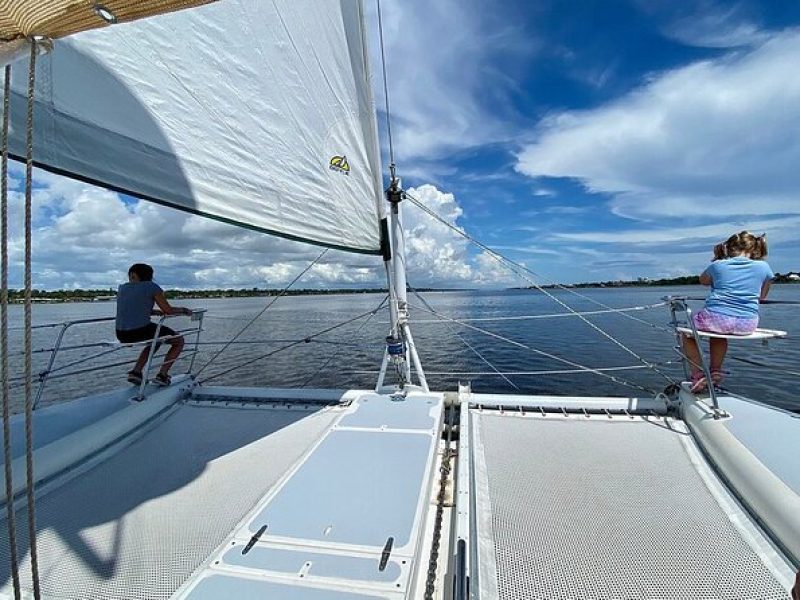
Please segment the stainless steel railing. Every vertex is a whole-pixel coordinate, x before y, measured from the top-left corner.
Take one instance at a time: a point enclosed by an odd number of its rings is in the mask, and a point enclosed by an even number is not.
[[[705,299],[686,296],[668,296],[663,299],[669,303],[671,319],[671,324],[675,330],[676,340],[675,350],[682,358],[685,375],[689,379],[692,366],[698,366],[702,371],[707,383],[707,387],[716,418],[721,415],[717,395],[717,391],[712,379],[710,368],[703,352],[700,337],[693,318],[691,309],[688,304],[688,300],[703,300]],[[682,339],[684,334],[677,329],[681,326],[689,328],[699,350],[700,364],[692,365],[684,350]],[[678,312],[683,312],[686,318],[685,322],[679,321]]]
[[[35,410],[42,399],[47,382],[54,379],[68,377],[128,364],[129,360],[90,366],[86,368],[74,369],[73,367],[116,353],[124,349],[142,347],[149,344],[150,352],[143,373],[143,380],[136,397],[143,398],[156,345],[173,337],[159,335],[165,321],[171,318],[176,318],[184,315],[162,315],[157,322],[154,339],[132,343],[123,343],[115,341],[94,342],[85,344],[63,345],[67,333],[72,327],[114,321],[116,317],[104,317],[74,320],[65,322],[35,325],[32,329],[59,328],[53,347],[34,350],[34,353],[49,353],[47,365],[38,375],[38,386],[33,406]],[[175,335],[194,337],[194,345],[190,352],[182,354],[181,358],[190,358],[187,374],[191,374],[194,367],[195,357],[199,351],[200,339],[203,328],[203,320],[206,312],[205,308],[192,311],[190,319],[198,325],[188,328],[177,330]],[[108,348],[100,352],[86,356],[59,366],[55,367],[56,360],[60,352],[84,349],[90,348]]]

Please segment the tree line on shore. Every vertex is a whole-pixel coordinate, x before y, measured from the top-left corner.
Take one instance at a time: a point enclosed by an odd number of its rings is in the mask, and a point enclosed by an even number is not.
[[[204,290],[185,290],[175,289],[165,290],[165,294],[168,299],[226,298],[247,297],[265,297],[281,295],[294,296],[304,295],[369,294],[387,293],[387,288],[294,289],[286,290],[251,287]],[[108,301],[116,299],[116,290],[112,288],[103,289],[32,290],[32,299],[37,302],[79,302]],[[632,281],[616,280],[570,284],[566,287],[578,288],[601,287],[637,287],[699,285],[699,276],[681,276],[683,277],[655,279],[641,278]],[[774,282],[779,283],[800,283],[800,273],[790,272],[785,274],[777,273]],[[8,297],[10,303],[22,303],[24,299],[24,290],[9,288]],[[464,289],[446,288],[416,288],[417,292],[469,291]],[[547,284],[540,287],[551,288],[562,287],[562,284]]]

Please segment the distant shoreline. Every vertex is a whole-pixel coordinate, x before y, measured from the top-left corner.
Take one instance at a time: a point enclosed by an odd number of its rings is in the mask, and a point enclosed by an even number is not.
[[[589,282],[573,284],[545,284],[538,287],[546,289],[573,288],[617,288],[640,287],[658,287],[700,285],[699,276],[689,276],[676,278],[652,280],[645,278],[641,278],[633,281],[615,280],[600,282]],[[800,284],[800,278],[793,273],[787,275],[777,274],[773,282],[776,284]],[[536,286],[522,286],[509,289],[536,289]],[[793,275],[798,278],[792,278]]]
[[[164,290],[167,299],[182,300],[217,298],[272,297],[280,295],[291,296],[379,294],[388,292],[387,288],[331,289],[306,289],[288,290],[252,288],[242,289],[227,289],[203,290]],[[78,289],[76,290],[33,290],[32,302],[42,304],[81,302],[108,302],[116,300],[116,289]],[[651,280],[643,278],[635,281],[620,281],[589,282],[573,284],[544,284],[539,287],[546,289],[560,289],[654,287],[700,285],[698,276]],[[461,292],[475,291],[475,288],[417,288],[416,291],[428,293]],[[24,300],[23,290],[13,289],[9,291],[9,304],[22,304]],[[783,284],[800,284],[800,279],[792,279],[788,276],[778,274],[774,283]],[[534,286],[504,288],[511,290],[537,289]]]
[[[205,290],[165,290],[165,296],[171,300],[221,298],[263,297],[272,297],[280,295],[289,296],[339,295],[372,294],[385,294],[389,292],[386,288],[334,289],[306,289],[290,290],[250,288],[246,289],[231,289]],[[77,302],[110,302],[116,300],[116,291],[112,289],[94,289],[86,290],[33,290],[32,297],[32,302],[40,304],[51,304]],[[9,290],[9,304],[22,304],[24,300],[24,290]],[[415,288],[419,292],[455,292],[472,291],[468,288]]]

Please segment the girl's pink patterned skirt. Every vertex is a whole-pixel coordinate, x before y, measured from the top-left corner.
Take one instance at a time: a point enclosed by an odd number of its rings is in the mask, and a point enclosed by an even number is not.
[[[753,332],[757,328],[758,322],[758,317],[751,318],[737,317],[725,315],[713,312],[704,308],[693,315],[695,325],[699,330],[716,333],[735,335],[747,335]]]

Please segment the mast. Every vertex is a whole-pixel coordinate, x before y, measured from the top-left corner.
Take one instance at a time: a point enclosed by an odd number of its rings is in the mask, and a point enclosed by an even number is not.
[[[395,167],[393,163],[390,167],[391,175],[391,183],[386,192],[386,199],[390,206],[389,223],[391,254],[386,262],[389,287],[391,324],[390,334],[387,338],[387,345],[376,389],[382,388],[389,361],[393,364],[397,370],[401,387],[411,383],[411,363],[413,363],[420,386],[425,392],[429,391],[426,379],[410,329],[408,310],[405,248],[401,204],[405,196],[400,180],[395,176]]]
[[[420,385],[425,391],[429,391],[427,383],[408,324],[406,267],[402,215],[400,204],[405,194],[397,177],[392,143],[388,88],[385,59],[382,65],[389,144],[389,156],[390,186],[385,192],[385,198],[390,206],[389,216],[385,216],[384,197],[378,197],[378,213],[380,217],[381,252],[384,262],[389,294],[390,330],[375,390],[383,388],[387,367],[392,363],[397,372],[401,389],[411,382],[411,362],[413,361]],[[377,112],[371,83],[372,79],[366,35],[367,26],[362,1],[358,0],[358,4],[362,27],[362,41],[366,79],[368,83],[366,90],[372,117],[372,126],[370,130],[376,137],[376,143],[372,145],[374,163],[379,166],[381,161],[377,140]],[[382,59],[384,56],[383,33],[380,6],[378,2],[378,19]],[[382,190],[381,169],[375,169],[376,190]]]

